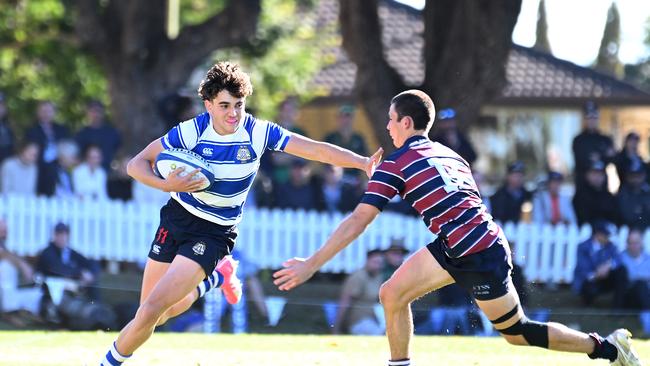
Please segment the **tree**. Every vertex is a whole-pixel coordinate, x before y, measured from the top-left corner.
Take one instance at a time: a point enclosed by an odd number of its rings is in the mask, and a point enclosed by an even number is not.
[[[545,8],[545,0],[540,0],[538,8],[538,15],[536,27],[536,40],[533,48],[552,55],[552,52],[548,38],[548,29],[547,18]]]
[[[430,93],[437,107],[452,106],[458,110],[462,125],[477,119],[481,105],[503,89],[505,82],[505,63],[510,49],[512,32],[521,8],[521,0],[451,0],[427,1],[423,12],[424,22],[424,41],[423,54],[425,69],[425,78],[422,85],[407,86],[396,71],[392,68],[384,57],[380,23],[378,16],[378,0],[339,0],[340,12],[339,16],[344,50],[357,67],[355,86],[356,96],[375,126],[377,136],[383,146],[391,146],[389,137],[385,132],[386,115],[391,96],[408,88],[416,87]]]
[[[608,11],[607,19],[602,38],[597,59],[594,67],[598,70],[620,78],[623,76],[623,67],[618,57],[618,54],[620,46],[620,16],[615,2],[613,2]]]
[[[308,96],[306,85],[326,59],[312,56],[320,51],[317,45],[331,33],[317,28],[306,14],[315,0],[179,0],[179,33],[174,37],[168,36],[168,20],[167,0],[144,1],[88,0],[23,0],[4,4],[0,13],[0,88],[6,92],[13,116],[23,124],[32,123],[35,100],[52,99],[60,106],[59,119],[74,128],[82,122],[84,105],[91,98],[99,98],[108,104],[112,120],[125,134],[128,149],[135,151],[163,132],[157,105],[166,96],[188,86],[194,96],[198,80],[187,81],[195,69],[200,68],[204,71],[217,59],[229,58],[242,63],[253,79],[255,92],[248,102],[264,117],[273,117],[276,104],[289,94]]]

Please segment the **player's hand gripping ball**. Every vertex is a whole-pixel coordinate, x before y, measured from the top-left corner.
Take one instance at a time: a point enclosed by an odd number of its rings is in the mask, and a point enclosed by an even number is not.
[[[161,178],[165,178],[173,171],[178,168],[183,167],[185,170],[178,175],[182,177],[196,169],[201,169],[198,173],[194,175],[194,179],[204,179],[204,184],[195,192],[205,191],[211,186],[214,181],[215,177],[209,162],[199,155],[189,150],[174,148],[173,149],[163,150],[156,159],[154,172]]]

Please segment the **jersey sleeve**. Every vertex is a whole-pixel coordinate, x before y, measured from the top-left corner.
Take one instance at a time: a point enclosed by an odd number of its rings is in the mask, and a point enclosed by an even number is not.
[[[393,161],[383,161],[377,168],[368,183],[367,189],[360,202],[372,205],[382,210],[390,200],[404,188],[405,182],[402,174]]]
[[[160,141],[165,149],[178,148],[192,150],[196,145],[200,136],[200,130],[199,126],[203,120],[201,119],[210,118],[203,115],[201,115],[191,119],[180,123],[163,136]]]
[[[265,137],[266,138],[265,149],[277,151],[283,151],[292,135],[292,132],[273,122],[261,120],[257,120],[257,123],[266,130]]]

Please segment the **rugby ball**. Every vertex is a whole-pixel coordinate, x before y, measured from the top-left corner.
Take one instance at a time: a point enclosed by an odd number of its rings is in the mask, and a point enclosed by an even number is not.
[[[215,178],[210,163],[198,154],[186,149],[173,148],[173,149],[164,150],[157,156],[154,167],[154,171],[160,178],[165,178],[174,170],[181,167],[186,168],[178,175],[183,176],[196,169],[202,169],[193,177],[196,179],[204,179],[205,183],[195,192],[205,191],[211,186]]]

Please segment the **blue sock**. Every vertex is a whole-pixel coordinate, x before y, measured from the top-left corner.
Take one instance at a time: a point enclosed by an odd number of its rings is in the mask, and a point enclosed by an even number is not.
[[[388,362],[388,366],[407,366],[411,365],[410,359],[408,358],[404,358],[406,359],[394,360],[389,360]]]
[[[220,287],[224,280],[223,275],[215,270],[205,279],[197,286],[197,290],[199,295],[199,298],[204,296],[208,291],[216,287]],[[215,278],[216,275],[216,280]]]
[[[122,363],[128,359],[132,355],[125,356],[119,353],[116,348],[114,341],[111,347],[102,361],[100,366],[117,366],[122,365]]]

